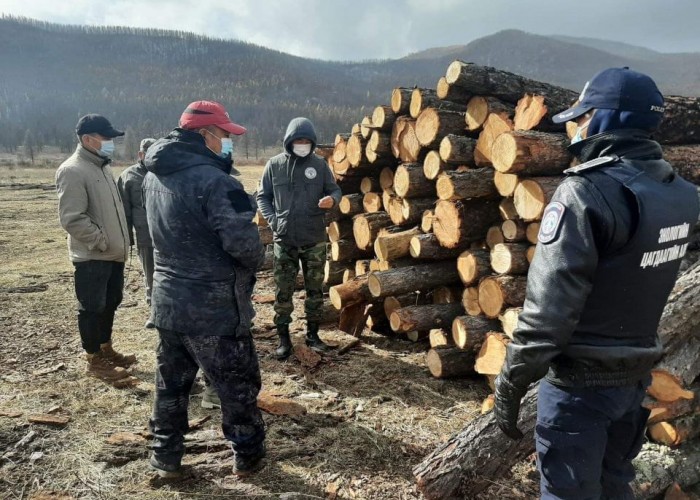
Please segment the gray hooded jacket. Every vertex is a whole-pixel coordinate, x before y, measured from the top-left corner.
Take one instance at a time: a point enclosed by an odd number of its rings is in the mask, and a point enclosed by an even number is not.
[[[331,196],[336,206],[340,201],[342,194],[325,160],[313,153],[317,140],[313,124],[307,118],[295,118],[289,124],[283,141],[285,152],[270,159],[266,165],[257,197],[257,202],[259,209],[273,230],[276,242],[293,247],[302,247],[320,243],[326,240],[324,216],[326,211],[318,207],[318,202],[325,196]],[[312,153],[305,157],[296,156],[292,150],[292,141],[303,138],[312,141]]]

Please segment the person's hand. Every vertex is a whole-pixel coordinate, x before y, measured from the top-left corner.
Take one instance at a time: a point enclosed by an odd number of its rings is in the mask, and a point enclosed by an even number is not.
[[[324,209],[328,209],[332,208],[334,204],[334,199],[330,196],[325,196],[319,201],[318,206],[319,208]]]
[[[525,392],[513,385],[500,374],[496,379],[495,384],[495,404],[494,411],[497,424],[502,431],[511,439],[518,440],[522,438],[523,434],[517,427],[518,416],[520,411],[521,399]]]

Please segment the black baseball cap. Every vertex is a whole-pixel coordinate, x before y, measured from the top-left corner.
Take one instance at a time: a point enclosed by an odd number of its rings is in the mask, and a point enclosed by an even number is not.
[[[604,109],[657,114],[661,117],[665,110],[663,96],[652,78],[644,74],[631,70],[627,67],[606,69],[596,74],[591,80],[586,83],[576,104],[572,107],[553,116],[551,121],[558,123],[574,120],[593,109]]]
[[[79,137],[80,135],[96,133],[104,137],[111,138],[122,136],[126,133],[125,132],[114,129],[109,121],[104,116],[96,114],[89,114],[80,118],[76,126],[76,133]]]

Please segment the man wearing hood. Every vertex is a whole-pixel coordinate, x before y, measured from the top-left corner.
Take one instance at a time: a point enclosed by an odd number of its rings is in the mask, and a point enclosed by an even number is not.
[[[278,359],[285,359],[291,354],[292,348],[289,330],[293,308],[292,299],[300,261],[303,272],[306,295],[305,302],[305,311],[307,322],[306,345],[319,352],[325,352],[328,347],[318,336],[323,300],[323,279],[326,254],[325,211],[340,203],[342,194],[325,160],[313,153],[317,140],[315,129],[310,120],[301,117],[293,119],[289,124],[283,142],[285,152],[270,159],[265,167],[257,197],[258,208],[274,232],[274,274],[277,291],[274,304],[275,316],[274,320],[280,341],[276,354]]]
[[[118,385],[130,376],[124,369],[136,362],[136,356],[122,354],[112,349],[112,332],[115,312],[122,300],[124,262],[128,255],[129,239],[126,220],[121,198],[110,167],[115,137],[123,136],[124,132],[114,129],[106,117],[95,114],[89,114],[81,117],[76,127],[79,143],[73,155],[60,165],[56,173],[60,223],[68,234],[69,255],[75,269],[75,290],[78,303],[78,327],[83,347],[87,354],[87,374]]]
[[[495,416],[500,428],[514,440],[523,437],[517,426],[520,402],[530,383],[540,380],[535,434],[542,499],[633,499],[630,483],[635,475],[631,461],[642,447],[648,411],[641,406],[652,368],[663,353],[656,330],[698,216],[698,195],[695,187],[678,176],[662,157],[662,148],[650,137],[663,118],[664,100],[652,78],[626,68],[611,68],[598,73],[588,82],[575,106],[553,117],[553,122],[577,121],[578,128],[569,150],[583,163],[570,169],[543,214],[536,252],[529,271],[526,300],[501,373],[497,376]]]
[[[163,477],[179,476],[184,447],[184,436],[188,428],[188,396],[198,370],[202,371],[220,398],[223,431],[235,451],[234,474],[241,476],[250,474],[262,467],[264,454],[264,423],[257,405],[257,396],[261,386],[260,369],[250,329],[254,313],[251,297],[256,271],[265,256],[256,227],[252,222],[254,211],[250,198],[239,181],[229,175],[232,169],[232,135],[244,134],[246,129],[232,122],[222,104],[208,101],[198,101],[190,104],[181,115],[179,127],[150,147],[144,162],[148,172],[144,180],[143,193],[148,223],[155,250],[155,263],[151,319],[159,333],[154,407],[150,425],[154,438],[150,463]]]
[[[144,163],[145,155],[149,147],[156,141],[152,138],[145,138],[140,143],[138,154],[138,162],[123,171],[117,182],[124,208],[131,247],[136,242],[139,258],[143,267],[146,301],[150,307],[153,275],[153,246],[148,227],[147,219],[142,197],[142,187],[144,178],[147,173]],[[149,319],[146,323],[146,328],[153,328],[153,324]]]

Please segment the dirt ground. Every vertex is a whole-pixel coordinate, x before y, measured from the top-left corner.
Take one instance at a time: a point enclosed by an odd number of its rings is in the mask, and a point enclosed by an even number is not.
[[[185,478],[172,484],[161,481],[148,469],[146,426],[152,405],[156,332],[142,328],[148,314],[137,255],[127,264],[125,297],[116,317],[114,339],[117,349],[137,354],[139,361],[133,372],[141,381],[137,387],[119,390],[84,375],[85,364],[77,331],[75,297],[65,235],[58,222],[52,169],[16,169],[0,167],[0,435],[0,499],[43,498],[155,499],[166,498],[321,498],[412,499],[421,497],[415,490],[411,470],[422,458],[479,413],[481,401],[489,392],[482,380],[437,381],[424,368],[425,345],[365,332],[360,346],[341,355],[331,353],[315,368],[306,368],[294,357],[280,364],[270,356],[276,345],[271,303],[258,304],[254,333],[263,371],[263,390],[273,396],[287,398],[304,407],[305,416],[263,414],[267,425],[268,462],[262,473],[240,481],[231,475],[231,453],[221,435],[219,411],[201,409],[199,393],[191,396],[190,419],[211,417],[190,435]],[[519,480],[495,484],[484,498],[535,498],[537,479],[526,464]],[[48,413],[71,420],[63,427],[28,423],[31,415]],[[330,343],[341,346],[353,339],[327,325],[320,334]],[[303,342],[302,292],[297,292],[297,318],[292,325],[296,342]],[[263,298],[274,292],[270,272],[262,272],[255,292]],[[241,167],[247,190],[253,191],[261,172],[261,167]],[[117,432],[127,433],[120,444],[113,444]]]

